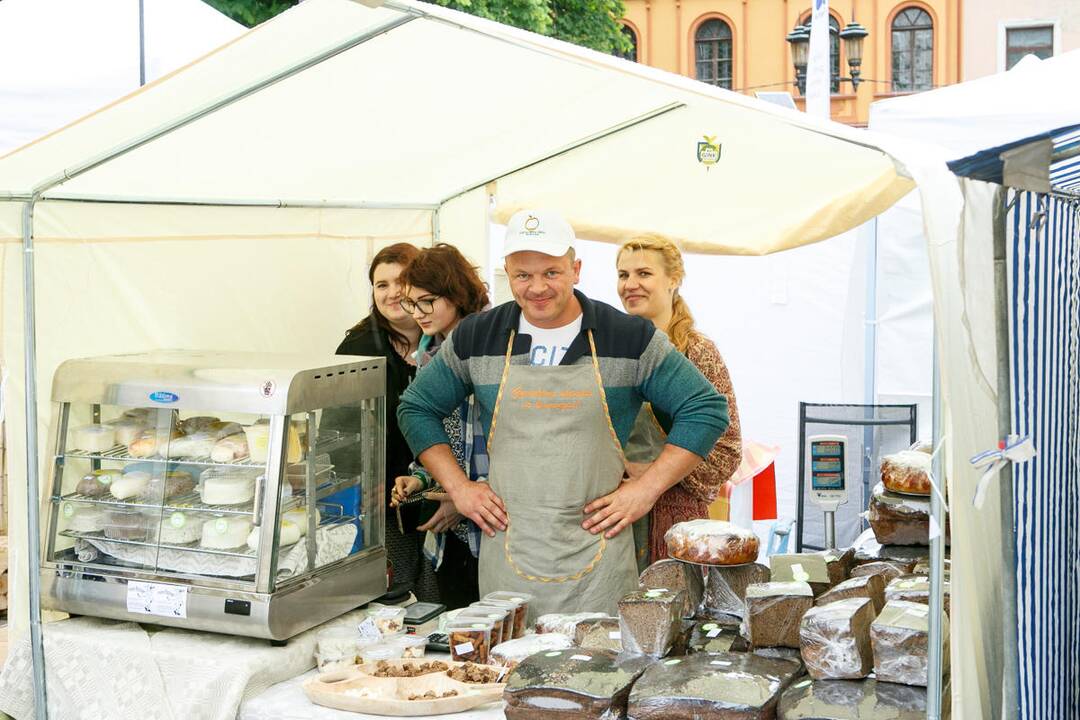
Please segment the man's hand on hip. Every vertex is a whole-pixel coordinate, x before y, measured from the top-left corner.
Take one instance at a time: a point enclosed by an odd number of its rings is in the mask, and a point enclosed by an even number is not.
[[[582,527],[593,534],[604,532],[606,538],[611,539],[625,529],[635,521],[649,512],[659,497],[652,486],[639,480],[631,480],[622,482],[615,491],[588,504],[584,509],[585,514],[590,516],[582,523]]]
[[[507,526],[507,516],[503,502],[494,492],[486,482],[465,482],[447,490],[458,512],[474,521],[484,533],[491,537],[495,536],[495,530],[504,531]]]

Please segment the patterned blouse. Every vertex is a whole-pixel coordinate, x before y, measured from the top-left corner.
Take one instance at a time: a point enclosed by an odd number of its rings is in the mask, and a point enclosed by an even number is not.
[[[729,425],[708,456],[692,473],[682,480],[681,485],[696,499],[710,505],[718,496],[722,485],[734,474],[742,460],[741,431],[737,405],[730,374],[715,344],[706,336],[695,331],[691,334],[686,356],[716,388],[718,392],[726,396],[728,403]]]

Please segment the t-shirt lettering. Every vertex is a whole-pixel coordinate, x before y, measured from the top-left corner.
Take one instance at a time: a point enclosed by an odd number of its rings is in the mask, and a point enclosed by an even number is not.
[[[560,364],[574,339],[580,332],[582,324],[581,314],[573,322],[558,328],[547,329],[534,326],[522,315],[519,324],[519,333],[531,335],[531,344],[529,356],[530,364],[537,366],[556,366]]]

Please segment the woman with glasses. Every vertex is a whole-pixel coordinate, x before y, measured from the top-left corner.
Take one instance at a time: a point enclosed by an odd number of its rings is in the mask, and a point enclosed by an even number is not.
[[[403,269],[420,253],[419,249],[409,243],[398,243],[380,250],[373,258],[368,274],[372,289],[372,302],[369,315],[351,328],[337,350],[337,354],[384,357],[386,361],[386,474],[387,498],[393,490],[395,478],[407,473],[413,456],[398,427],[396,412],[400,396],[416,374],[415,355],[421,335],[420,328],[402,305],[404,291],[401,276]],[[385,527],[386,547],[393,574],[389,595],[407,594],[411,590],[421,601],[438,602],[438,590],[431,564],[425,562],[422,549],[425,534],[415,530],[416,518],[412,516],[410,525],[398,524],[388,512]],[[331,457],[339,473],[361,472],[361,459],[353,453],[337,453]],[[358,431],[359,418],[344,412],[324,416],[323,425]]]
[[[465,316],[484,310],[489,304],[487,290],[477,271],[454,246],[439,244],[419,253],[402,275],[406,295],[401,300],[402,307],[410,313],[423,334],[417,355],[417,364],[421,371],[433,358],[442,342]],[[452,501],[446,495],[433,509],[434,513],[418,530],[429,532],[424,551],[435,569],[441,600],[450,609],[463,607],[478,599],[478,560],[481,532],[475,524],[458,513]],[[451,448],[458,463],[472,481],[487,476],[487,441],[471,395],[443,423]],[[432,491],[442,495],[425,469],[416,462],[410,474],[397,478],[391,502],[398,505],[417,492]]]

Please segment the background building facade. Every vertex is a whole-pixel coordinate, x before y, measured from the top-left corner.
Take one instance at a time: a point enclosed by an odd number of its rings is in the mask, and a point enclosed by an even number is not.
[[[794,84],[795,76],[787,35],[810,16],[810,0],[626,0],[625,25],[635,45],[635,60],[750,95],[759,92],[791,92],[800,110],[804,104]],[[860,86],[854,91],[850,82],[834,80],[831,113],[833,119],[855,125],[865,125],[872,101],[899,94],[924,90],[961,81],[962,33],[965,21],[962,0],[830,0],[833,76],[846,78],[851,75],[840,33],[854,19],[870,32],[863,42]],[[1012,0],[1000,0],[1002,5],[1017,4]]]
[[[978,12],[965,12],[963,18],[963,31],[962,80],[978,78],[1008,69],[1025,54],[1031,53],[1043,58],[1080,48],[1080,0],[978,0]],[[969,2],[968,7],[975,5]]]

